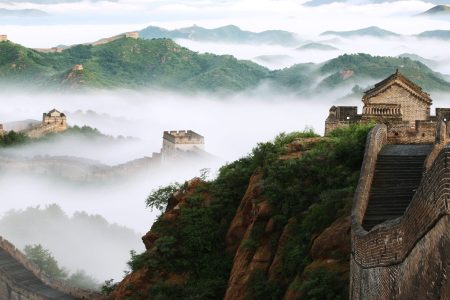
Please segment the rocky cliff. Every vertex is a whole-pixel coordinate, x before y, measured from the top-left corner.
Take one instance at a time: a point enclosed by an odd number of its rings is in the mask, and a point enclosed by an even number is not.
[[[204,181],[198,178],[185,183],[180,190],[169,198],[164,212],[143,239],[147,252],[133,256],[129,264],[133,270],[111,292],[108,299],[344,299],[348,298],[350,244],[350,209],[352,196],[359,174],[367,127],[353,127],[337,131],[335,135],[328,138],[321,138],[308,133],[281,135],[271,143],[259,144],[249,156],[223,167],[215,181]]]

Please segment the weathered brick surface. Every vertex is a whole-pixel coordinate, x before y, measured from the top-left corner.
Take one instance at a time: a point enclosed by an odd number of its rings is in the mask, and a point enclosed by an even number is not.
[[[352,215],[351,299],[450,299],[450,283],[447,278],[450,261],[450,149],[448,145],[449,139],[447,130],[448,124],[441,123],[435,133],[437,137],[434,149],[430,154],[426,162],[427,167],[419,187],[403,217],[376,226],[369,232],[365,231],[361,225],[367,204],[373,170],[373,161],[380,148],[380,138],[383,134],[382,128],[376,127],[371,133],[368,139],[364,163],[359,184],[356,194]]]
[[[450,250],[450,217],[446,215],[441,218],[425,236],[419,240],[415,246],[409,254],[401,263],[387,267],[381,267],[365,268],[360,265],[353,259],[351,263],[352,275],[352,290],[351,299],[372,299],[376,300],[389,299],[449,299],[450,283],[447,279],[447,275],[449,271]]]
[[[382,124],[374,127],[369,134],[366,144],[366,150],[364,156],[361,173],[354,200],[352,221],[355,225],[353,227],[361,224],[366,210],[369,198],[369,192],[371,188],[372,181],[378,155],[379,152],[384,145],[387,144],[387,129],[386,125]]]
[[[48,277],[44,274],[41,271],[37,266],[29,261],[22,252],[17,249],[10,243],[6,240],[0,237],[0,248],[7,253],[45,284],[53,289],[77,299],[101,299],[102,297],[97,293],[76,288],[67,285],[60,281],[54,280]],[[17,284],[9,274],[0,269],[0,300],[45,300],[46,298],[28,289],[24,286]]]

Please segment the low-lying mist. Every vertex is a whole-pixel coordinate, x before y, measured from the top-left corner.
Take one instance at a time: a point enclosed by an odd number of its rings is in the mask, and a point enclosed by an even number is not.
[[[27,245],[41,244],[44,248],[49,249],[61,267],[69,270],[73,273],[78,270],[83,270],[99,282],[112,278],[120,279],[126,269],[126,262],[129,258],[129,250],[142,251],[143,247],[137,233],[125,227],[115,224],[109,224],[101,215],[89,215],[84,212],[77,212],[69,216],[58,205],[51,205],[44,207],[29,207],[25,209],[8,211],[0,220],[0,229],[4,237],[13,242],[17,248],[22,249]]]
[[[273,70],[289,67],[295,64],[304,63],[321,63],[344,54],[365,53],[376,56],[398,56],[404,54],[415,54],[434,62],[427,65],[434,70],[446,74],[450,74],[450,54],[446,50],[450,44],[450,40],[417,38],[413,36],[385,37],[380,38],[374,37],[355,36],[348,38],[343,38],[332,36],[317,36],[305,41],[298,46],[315,43],[336,48],[335,50],[322,50],[320,49],[300,50],[295,47],[286,47],[274,45],[243,45],[203,42],[179,39],[175,41],[185,47],[191,50],[203,53],[208,52],[223,55],[229,54],[241,59],[250,60]]]
[[[49,139],[39,142],[0,150],[0,155],[24,160],[39,156],[65,156],[92,159],[103,165],[110,166],[151,155],[161,150],[163,130],[191,129],[205,136],[206,150],[218,158],[208,162],[151,169],[144,174],[127,174],[120,180],[102,183],[73,181],[43,172],[4,171],[0,173],[0,198],[2,202],[0,217],[11,220],[8,211],[57,204],[68,217],[80,211],[90,214],[103,216],[104,222],[115,223],[130,229],[137,233],[129,236],[121,246],[114,246],[119,240],[113,235],[104,235],[86,223],[82,230],[74,229],[66,234],[67,226],[54,225],[52,217],[47,215],[46,226],[31,228],[35,225],[26,218],[16,218],[7,226],[0,221],[0,233],[21,248],[26,244],[40,244],[52,251],[61,264],[72,271],[83,269],[101,281],[110,278],[121,278],[131,249],[142,250],[143,246],[140,238],[151,226],[159,212],[145,208],[145,199],[154,188],[176,181],[181,182],[199,175],[201,168],[210,168],[212,177],[220,165],[248,154],[257,143],[270,140],[281,132],[297,131],[312,127],[319,133],[323,133],[325,119],[331,105],[361,105],[360,99],[339,100],[340,94],[325,94],[315,97],[305,98],[297,94],[284,94],[262,88],[260,90],[222,97],[206,94],[188,95],[158,91],[138,91],[102,92],[78,94],[21,93],[17,92],[8,96],[8,105],[0,106],[0,123],[39,118],[43,113],[55,107],[65,112],[70,125],[91,126],[103,133],[115,137],[92,139],[74,136]],[[450,96],[443,94],[432,95],[437,106],[446,106]],[[81,248],[69,246],[76,242]],[[117,139],[118,136],[133,137]],[[104,253],[104,257],[99,258],[100,253]],[[38,228],[39,232],[32,232]]]
[[[255,91],[227,97],[221,97],[207,94],[195,95],[185,95],[168,92],[152,91],[133,92],[129,91],[74,94],[24,93],[14,92],[7,97],[9,105],[0,107],[0,123],[32,119],[39,120],[42,113],[56,108],[66,113],[69,125],[90,126],[111,137],[58,136],[19,146],[0,149],[0,156],[20,162],[31,160],[35,157],[74,157],[95,160],[99,164],[111,166],[151,155],[161,150],[163,130],[191,129],[205,136],[205,150],[218,158],[203,163],[187,164],[151,169],[144,174],[127,173],[121,180],[100,183],[72,181],[56,175],[72,171],[58,165],[50,167],[49,173],[41,166],[24,171],[19,168],[0,173],[0,197],[2,204],[0,215],[7,219],[9,210],[25,210],[29,207],[57,204],[69,217],[80,211],[101,216],[108,222],[125,226],[136,232],[132,242],[128,239],[112,251],[107,251],[119,240],[110,235],[97,236],[97,231],[88,224],[81,229],[65,233],[68,227],[57,224],[49,214],[46,226],[36,226],[26,218],[15,218],[8,226],[0,224],[0,233],[22,249],[25,244],[41,244],[52,252],[60,263],[71,271],[82,269],[100,281],[110,278],[118,279],[123,275],[131,248],[142,252],[143,246],[140,238],[151,226],[159,212],[145,208],[145,199],[154,188],[176,181],[182,182],[199,175],[202,168],[211,168],[211,177],[222,163],[234,160],[249,153],[256,143],[273,139],[279,132],[301,130],[307,127],[314,127],[320,134],[323,130],[323,122],[334,99],[332,95],[319,99],[304,99],[298,95],[284,95],[274,92],[268,93],[266,88],[263,92]],[[104,258],[99,258],[100,253],[104,253]],[[39,228],[39,234],[32,231]],[[134,138],[116,138],[120,136]]]

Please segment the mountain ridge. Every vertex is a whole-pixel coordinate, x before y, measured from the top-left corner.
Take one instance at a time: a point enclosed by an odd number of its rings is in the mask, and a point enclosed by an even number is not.
[[[139,31],[140,37],[146,39],[159,38],[182,39],[187,39],[197,41],[210,42],[233,43],[258,44],[274,44],[286,46],[295,46],[301,41],[295,33],[281,30],[268,30],[260,32],[255,32],[243,30],[234,25],[228,25],[209,29],[194,25],[194,26],[171,30],[169,30],[159,27],[153,26],[149,26]]]
[[[435,90],[446,91],[450,90],[450,83],[444,80],[443,76],[421,63],[407,58],[372,56],[365,54],[345,54],[320,64],[299,64],[284,69],[271,71],[251,61],[239,60],[229,55],[200,54],[183,47],[168,39],[157,39],[149,40],[130,38],[122,38],[100,45],[77,45],[55,53],[43,53],[9,42],[0,42],[0,81],[5,84],[25,84],[30,87],[30,82],[34,82],[36,86],[59,90],[107,89],[139,89],[146,88],[169,89],[177,91],[207,91],[231,93],[255,88],[264,82],[268,82],[274,87],[296,92],[313,94],[342,87],[368,85],[364,82],[379,80],[389,75],[398,68],[407,76],[427,90]]]

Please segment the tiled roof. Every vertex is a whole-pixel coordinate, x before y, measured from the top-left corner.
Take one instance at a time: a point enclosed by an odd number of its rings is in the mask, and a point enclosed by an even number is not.
[[[363,100],[365,100],[377,95],[385,90],[389,87],[394,84],[398,84],[409,90],[412,93],[420,99],[429,104],[433,103],[429,94],[423,91],[421,87],[414,83],[401,73],[397,70],[396,72],[384,80],[376,84],[375,87],[369,90],[364,93]]]

